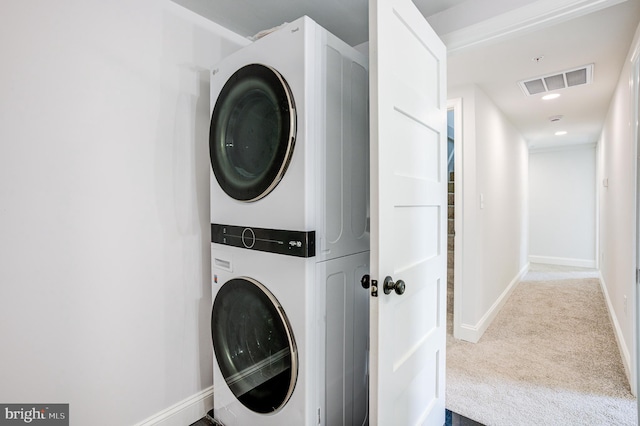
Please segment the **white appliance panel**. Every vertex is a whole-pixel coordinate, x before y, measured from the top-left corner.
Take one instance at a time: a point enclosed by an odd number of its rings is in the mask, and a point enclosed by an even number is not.
[[[360,278],[369,273],[369,251],[324,262],[318,264],[316,270],[316,280],[319,285],[319,296],[317,300],[319,347],[324,347],[324,357],[320,362],[318,370],[318,381],[322,390],[318,395],[320,399],[319,406],[323,407],[322,416],[322,424],[340,426],[359,426],[368,424],[368,366],[369,290],[362,287]]]
[[[284,406],[274,413],[263,414],[253,411],[238,400],[225,380],[214,351],[214,417],[226,426],[241,426],[251,424],[258,424],[266,426],[299,425],[308,425],[317,424],[316,393],[318,388],[313,371],[308,369],[314,365],[317,353],[314,322],[316,317],[315,304],[315,270],[316,264],[313,260],[289,257],[275,254],[255,252],[233,247],[212,247],[212,272],[213,282],[212,293],[214,302],[223,285],[234,279],[245,277],[260,283],[277,299],[288,320],[295,342],[298,369],[297,378],[293,392]]]
[[[241,276],[259,282],[277,299],[290,324],[297,353],[297,380],[290,398],[284,406],[274,413],[265,414],[252,411],[237,399],[222,373],[215,352],[214,357],[214,418],[227,426],[254,424],[269,426],[332,425],[365,425],[368,421],[367,393],[368,383],[368,292],[360,284],[361,277],[368,272],[368,252],[317,263],[310,259],[294,258],[275,254],[254,252],[232,247],[212,245],[212,258],[213,296],[214,302],[224,284]]]
[[[319,261],[368,250],[369,241],[368,222],[368,90],[367,61],[361,54],[320,27],[307,17],[303,17],[272,33],[227,57],[211,72],[211,113],[228,79],[240,69],[252,64],[262,64],[275,70],[286,81],[295,103],[296,137],[290,161],[282,178],[272,190],[262,198],[249,202],[237,200],[225,193],[211,171],[211,223],[244,227],[301,231],[316,231],[316,256]]]

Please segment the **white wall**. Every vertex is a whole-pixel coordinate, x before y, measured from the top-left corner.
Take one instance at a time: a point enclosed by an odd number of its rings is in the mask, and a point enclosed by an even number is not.
[[[124,1],[12,0],[3,2],[0,23],[0,189],[0,334],[0,402],[70,403],[72,425],[133,425],[189,397],[211,398],[212,362],[210,343],[209,230],[209,162],[208,158],[209,70],[212,65],[244,43],[242,39],[166,0]],[[193,419],[175,418],[171,424],[189,424]]]
[[[635,392],[635,336],[634,321],[636,235],[635,213],[636,187],[636,156],[635,143],[632,125],[636,121],[632,113],[632,72],[630,59],[633,51],[639,47],[639,25],[613,97],[598,145],[597,156],[598,165],[600,266],[602,283],[625,366],[631,382]],[[602,186],[605,178],[608,182],[608,187]]]
[[[569,147],[531,151],[529,157],[529,199],[530,239],[529,258],[530,262],[596,268],[596,162],[595,145],[580,145]]]
[[[462,221],[457,220],[456,239],[456,251],[462,248],[462,257],[461,273],[455,276],[454,313],[458,318],[454,325],[454,335],[458,338],[474,342],[478,341],[497,313],[520,278],[527,271],[528,229],[528,154],[526,142],[502,113],[480,88],[472,86],[449,89],[448,98],[462,98],[462,142],[463,146],[462,155],[456,151],[456,162],[463,161],[462,186],[457,186],[455,191],[462,191],[463,213]]]

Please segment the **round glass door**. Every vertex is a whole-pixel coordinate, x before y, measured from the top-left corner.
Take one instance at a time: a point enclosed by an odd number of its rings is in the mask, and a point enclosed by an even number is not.
[[[272,294],[260,283],[250,278],[242,277],[228,281],[220,288],[213,305],[211,324],[213,347],[219,367],[229,388],[239,401],[250,410],[260,413],[274,413],[281,409],[291,396],[296,383],[298,368],[297,350],[290,325],[281,306]]]
[[[210,127],[210,155],[213,172],[221,188],[230,196],[238,200],[248,202],[259,200],[273,190],[281,180],[289,164],[295,143],[296,129],[296,114],[294,101],[290,88],[282,76],[275,70],[265,65],[251,64],[236,71],[225,84],[218,97],[212,115]]]

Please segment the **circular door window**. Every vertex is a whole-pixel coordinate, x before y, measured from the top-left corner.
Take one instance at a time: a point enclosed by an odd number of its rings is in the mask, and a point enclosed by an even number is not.
[[[218,97],[212,115],[210,129],[210,153],[212,169],[220,186],[227,194],[235,199],[247,202],[259,200],[273,190],[281,180],[289,164],[295,143],[296,125],[296,114],[294,101],[289,87],[283,77],[276,70],[264,65],[252,64],[244,67],[235,72],[224,85]]]
[[[261,283],[245,277],[230,280],[220,288],[213,305],[211,325],[213,346],[219,368],[229,388],[239,401],[250,410],[260,413],[274,413],[281,409],[291,396],[297,379],[298,365],[297,353],[291,327],[281,306],[275,298]]]

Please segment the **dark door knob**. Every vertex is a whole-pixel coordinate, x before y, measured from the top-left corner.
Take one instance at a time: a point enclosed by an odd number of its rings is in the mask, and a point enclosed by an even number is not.
[[[404,281],[400,280],[396,282],[389,276],[387,276],[384,281],[384,285],[383,289],[385,294],[389,294],[394,291],[399,295],[404,294],[405,290],[405,285]]]
[[[361,278],[361,284],[363,288],[368,289],[370,286],[370,276],[367,274]]]

